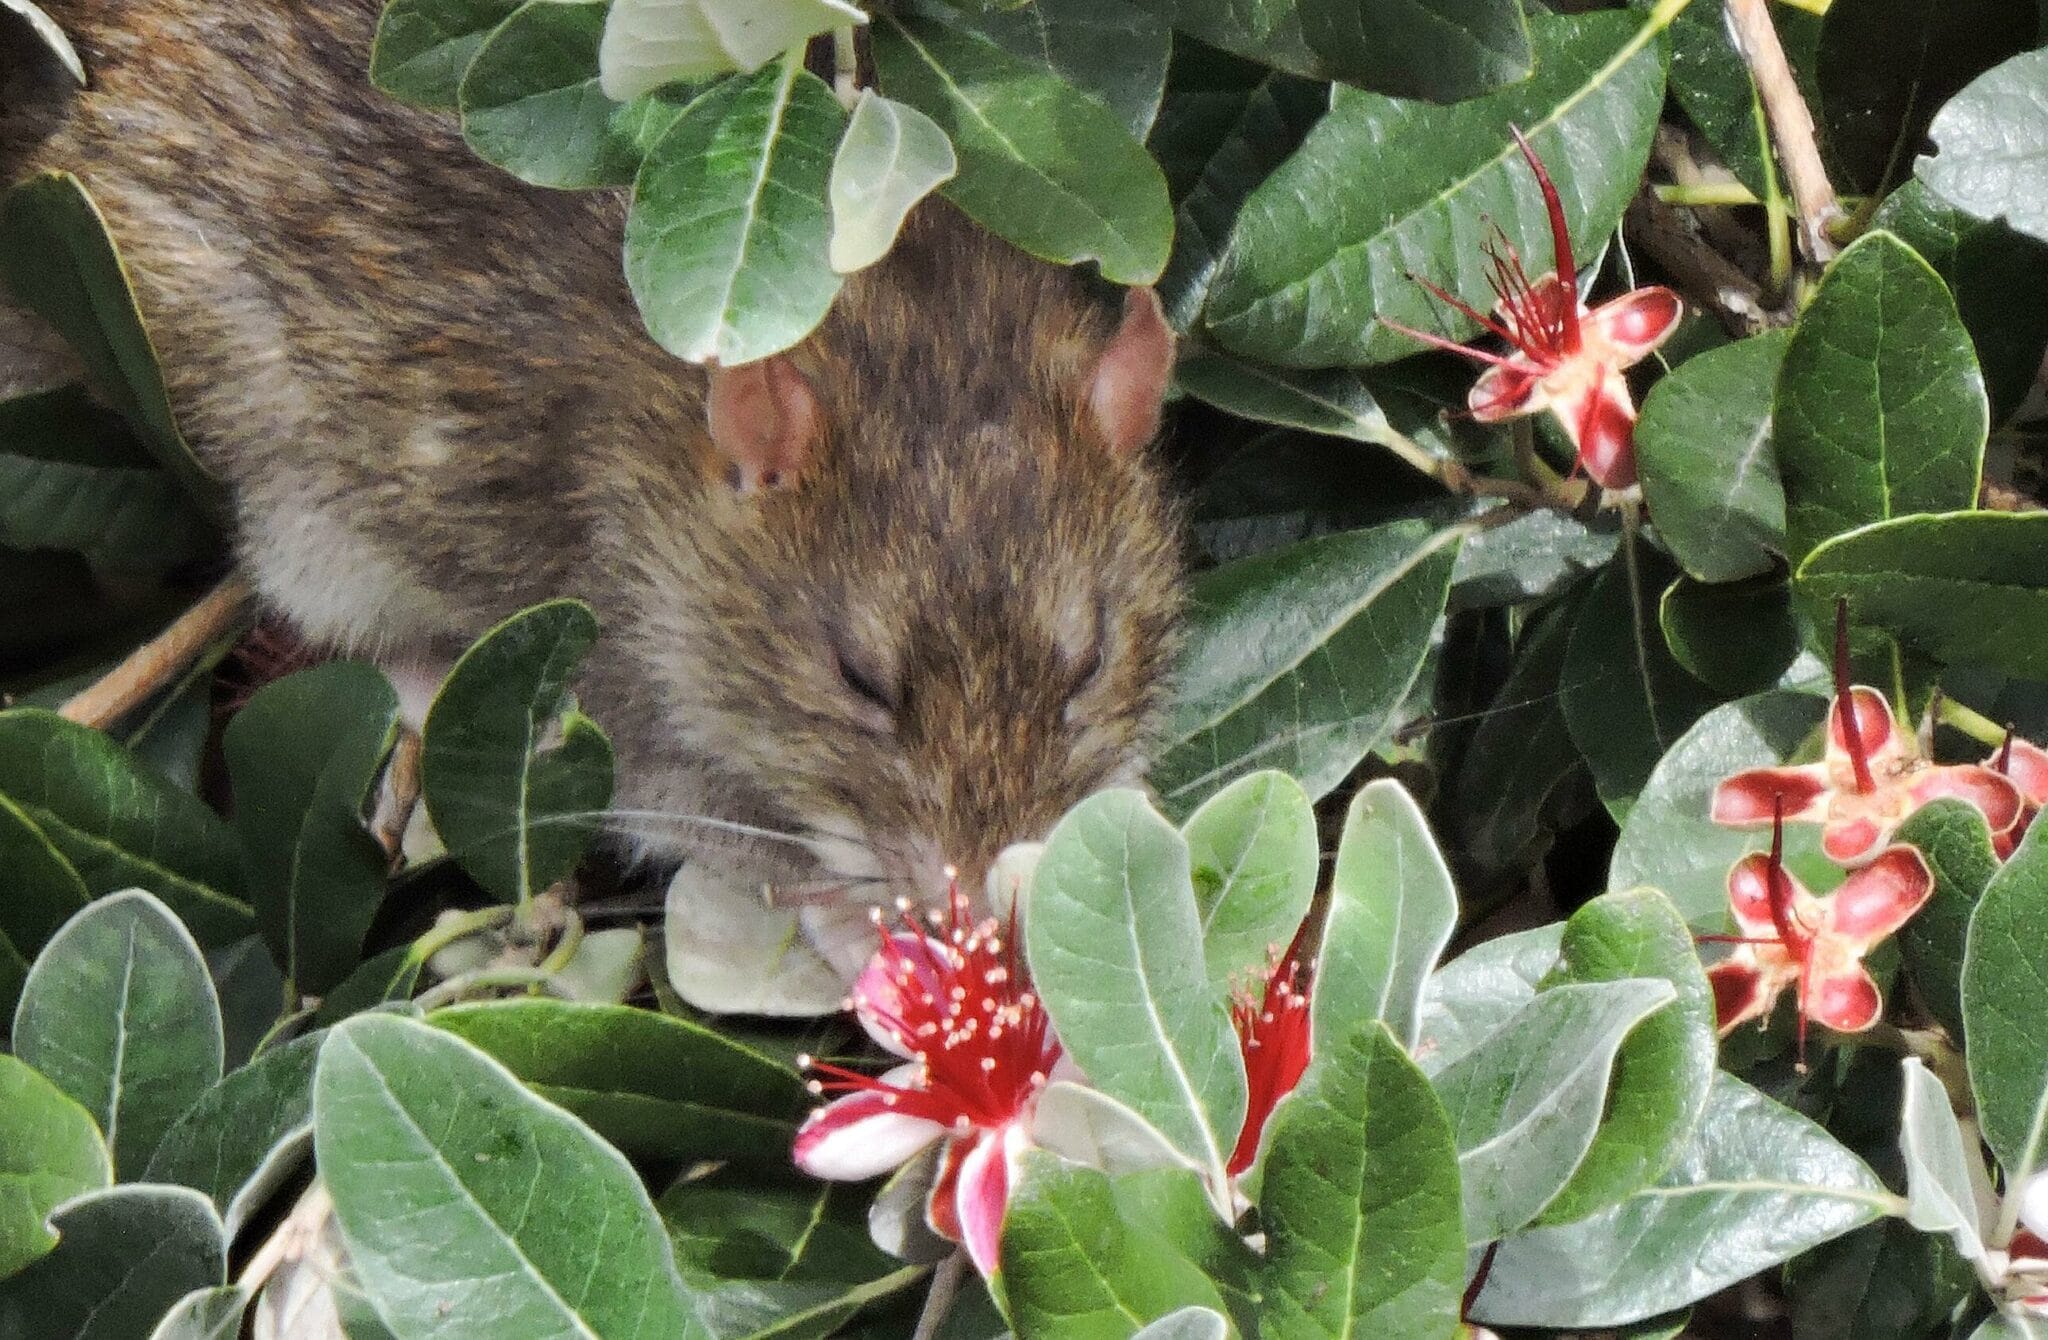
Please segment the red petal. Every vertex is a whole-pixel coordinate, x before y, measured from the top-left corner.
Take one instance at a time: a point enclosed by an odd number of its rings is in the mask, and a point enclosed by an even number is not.
[[[927,1198],[927,1221],[934,1231],[948,1240],[958,1242],[962,1240],[962,1230],[958,1219],[957,1192],[962,1162],[969,1151],[971,1140],[950,1140],[941,1155],[938,1169]]]
[[[1828,934],[1857,944],[1860,952],[1895,933],[1916,914],[1932,894],[1933,879],[1920,853],[1910,846],[1896,845],[1885,849],[1874,861],[1851,874],[1828,899]]]
[[[1540,370],[1531,368],[1524,362],[1512,359],[1506,363],[1490,368],[1479,377],[1468,396],[1468,409],[1477,421],[1491,423],[1538,411],[1545,407],[1537,398]]]
[[[1731,958],[1711,966],[1706,974],[1714,995],[1718,1030],[1724,1035],[1743,1023],[1767,1013],[1777,993],[1766,981],[1762,973],[1753,965],[1741,958]]]
[[[1716,786],[1711,803],[1711,820],[1729,826],[1768,825],[1774,818],[1774,800],[1782,799],[1786,821],[1823,818],[1829,785],[1827,770],[1822,764],[1749,769],[1729,777]]]
[[[2010,753],[2003,771],[2012,780],[2029,803],[2037,807],[2048,803],[2048,752],[2026,740],[2015,738],[2010,741]],[[2000,756],[1994,752],[1993,762]]]
[[[1899,730],[1889,702],[1879,690],[1860,685],[1851,687],[1852,711],[1866,751],[1866,756],[1874,772],[1882,775],[1885,770],[1881,765],[1906,756],[1908,749],[1907,739]],[[1843,730],[1843,713],[1831,702],[1828,718],[1828,752],[1830,760],[1846,767],[1850,761],[1848,742]]]
[[[1610,372],[1599,390],[1587,400],[1580,415],[1575,439],[1578,449],[1578,460],[1588,477],[1605,489],[1627,489],[1638,481],[1632,434],[1636,413],[1620,373]]]
[[[1974,765],[1947,765],[1924,769],[1913,776],[1909,793],[1917,807],[1938,798],[1951,797],[1962,799],[1976,806],[1984,815],[1993,834],[2008,831],[2019,821],[2022,805],[2020,793],[2012,780],[1986,767]]]
[[[1766,853],[1754,853],[1739,860],[1731,870],[1728,883],[1730,903],[1736,921],[1744,935],[1757,938],[1774,938],[1777,932],[1771,911],[1768,875],[1770,863]],[[1794,880],[1795,903],[1803,894]]]
[[[992,1276],[997,1268],[1000,1231],[1010,1182],[1011,1137],[1017,1128],[1006,1128],[973,1141],[960,1163],[955,1196],[955,1214],[968,1255],[984,1277]]]
[[[1861,815],[1824,823],[1822,841],[1823,852],[1832,860],[1843,865],[1855,865],[1865,859],[1890,836],[1891,827],[1869,817]]]
[[[1619,367],[1628,367],[1641,360],[1663,343],[1676,327],[1683,314],[1683,305],[1677,294],[1670,289],[1659,286],[1633,290],[1603,304],[1590,313],[1590,321],[1608,344],[1624,357]]]
[[[1815,976],[1809,986],[1809,997],[1803,1006],[1809,1018],[1839,1032],[1860,1032],[1876,1022],[1881,1012],[1882,1002],[1875,982],[1860,965],[1851,963],[1825,976]]]

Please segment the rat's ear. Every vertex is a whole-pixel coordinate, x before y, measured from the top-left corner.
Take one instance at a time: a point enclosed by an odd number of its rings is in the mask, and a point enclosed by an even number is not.
[[[823,412],[809,379],[784,355],[776,355],[742,365],[713,367],[710,373],[707,415],[709,434],[737,491],[794,487],[813,461],[823,442]]]
[[[1174,364],[1176,336],[1166,321],[1158,295],[1149,287],[1127,290],[1122,320],[1114,336],[1093,369],[1087,393],[1087,412],[1101,438],[1116,452],[1131,452],[1147,444],[1158,432],[1164,397]]]

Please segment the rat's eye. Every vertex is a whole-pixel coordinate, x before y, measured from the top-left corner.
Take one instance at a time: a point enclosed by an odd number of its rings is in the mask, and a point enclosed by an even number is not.
[[[845,687],[865,704],[893,718],[898,706],[897,696],[881,677],[841,650],[835,650],[837,671]]]

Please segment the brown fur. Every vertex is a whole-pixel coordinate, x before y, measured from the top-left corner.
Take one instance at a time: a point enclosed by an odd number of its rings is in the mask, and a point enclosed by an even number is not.
[[[509,612],[557,593],[589,599],[607,630],[580,683],[585,706],[619,747],[622,807],[713,817],[803,834],[811,861],[791,862],[787,843],[723,850],[748,875],[872,877],[929,898],[948,860],[973,877],[1006,841],[1034,835],[1089,789],[1135,776],[1178,601],[1171,521],[1149,453],[1112,451],[1088,425],[1090,381],[1115,319],[1072,273],[1031,261],[937,205],[922,209],[889,261],[851,280],[827,324],[795,353],[824,411],[821,454],[796,488],[737,495],[704,430],[704,378],[649,341],[620,276],[621,197],[527,189],[469,155],[444,119],[399,107],[364,80],[375,0],[60,0],[45,5],[81,46],[95,86],[61,108],[0,64],[0,173],[67,168],[92,190],[127,256],[188,436],[238,493],[241,558],[265,598],[310,636],[398,661],[444,657]],[[711,830],[656,822],[654,848],[713,853]],[[887,700],[876,708],[843,678],[840,661]]]

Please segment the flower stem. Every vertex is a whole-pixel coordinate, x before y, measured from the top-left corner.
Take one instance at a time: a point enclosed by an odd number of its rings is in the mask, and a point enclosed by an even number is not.
[[[938,1266],[933,1276],[912,1340],[932,1340],[939,1332],[955,1300],[969,1258],[964,1247],[957,1250]]]
[[[859,99],[858,60],[854,28],[850,25],[843,25],[834,29],[832,34],[835,66],[834,91],[842,106],[851,111]]]
[[[509,905],[497,905],[469,912],[449,916],[415,940],[407,956],[414,965],[423,965],[446,946],[469,935],[506,924],[514,915],[515,909]]]
[[[1756,205],[1762,202],[1750,190],[1738,181],[1659,185],[1654,188],[1656,196],[1662,202],[1690,207],[1727,207]]]
[[[2009,733],[2007,727],[1990,719],[1943,694],[1937,709],[1937,721],[1958,731],[1976,741],[1989,747],[1998,747],[2004,744]]]

